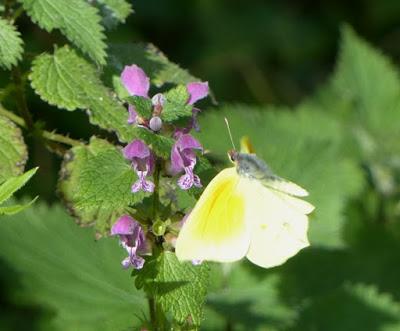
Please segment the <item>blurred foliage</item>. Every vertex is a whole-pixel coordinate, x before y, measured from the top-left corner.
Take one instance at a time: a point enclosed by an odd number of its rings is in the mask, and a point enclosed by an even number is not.
[[[16,275],[14,280],[15,286],[3,300],[15,307],[15,314],[23,314],[25,306],[32,307],[44,313],[35,315],[32,330],[38,322],[44,324],[37,330],[122,330],[138,325],[146,312],[146,307],[143,294],[135,290],[128,272],[119,266],[124,252],[119,248],[116,240],[109,238],[96,242],[93,237],[93,230],[88,228],[84,229],[78,227],[60,206],[49,207],[39,203],[16,216],[3,217],[0,226],[0,260],[6,269],[11,268]],[[18,321],[10,316],[4,320],[0,320],[1,330],[18,330]],[[27,330],[31,327],[27,325],[23,328]]]

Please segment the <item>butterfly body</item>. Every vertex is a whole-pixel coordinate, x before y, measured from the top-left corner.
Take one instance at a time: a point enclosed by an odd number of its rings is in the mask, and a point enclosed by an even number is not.
[[[315,208],[310,204],[298,198],[308,194],[304,189],[293,183],[276,176],[264,161],[253,154],[232,151],[228,154],[235,167],[224,169],[210,182],[183,226],[176,243],[176,255],[181,260],[208,260],[220,262],[233,262],[246,256],[252,262],[263,267],[271,267],[281,264],[300,250],[309,245],[307,237],[308,221],[307,215]]]

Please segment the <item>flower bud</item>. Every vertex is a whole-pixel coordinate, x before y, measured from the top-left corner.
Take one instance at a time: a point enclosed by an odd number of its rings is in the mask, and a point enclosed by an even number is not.
[[[165,96],[161,93],[158,93],[154,95],[151,100],[152,100],[153,107],[154,106],[163,106],[166,100]]]
[[[166,225],[163,221],[157,220],[152,226],[152,231],[156,236],[160,236],[164,235],[164,234],[166,230]]]
[[[156,132],[160,130],[162,126],[162,121],[160,117],[156,116],[150,119],[149,126],[151,130]]]

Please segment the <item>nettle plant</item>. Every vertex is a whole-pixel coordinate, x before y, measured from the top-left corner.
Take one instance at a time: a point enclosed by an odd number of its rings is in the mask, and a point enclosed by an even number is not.
[[[145,291],[149,299],[150,321],[148,326],[155,329],[166,329],[170,327],[194,328],[200,324],[208,280],[209,267],[204,263],[179,263],[173,251],[174,243],[185,214],[197,199],[202,187],[201,176],[212,172],[210,162],[202,156],[203,146],[190,133],[198,129],[197,116],[200,111],[194,104],[209,95],[208,82],[201,82],[171,62],[152,45],[107,45],[105,41],[104,26],[123,22],[132,9],[125,1],[72,1],[24,0],[4,2],[0,23],[0,64],[3,69],[10,70],[9,86],[2,91],[0,112],[1,132],[5,140],[0,147],[0,202],[4,201],[27,182],[37,169],[21,174],[27,159],[27,150],[19,126],[37,138],[52,151],[64,157],[59,182],[59,193],[68,209],[80,224],[94,226],[98,238],[111,235],[118,237],[128,256],[122,261],[123,268],[132,268],[136,287]],[[53,106],[70,111],[85,110],[92,124],[113,134],[103,134],[108,140],[94,135],[88,143],[45,130],[32,115],[26,97],[29,84],[42,100]],[[35,55],[23,53],[23,38],[14,24],[21,15],[27,15],[37,25],[48,32],[61,32],[72,44],[54,45],[54,51]],[[33,201],[23,205],[7,205],[0,208],[1,214],[13,214],[31,205]],[[112,88],[103,83],[102,74]],[[7,105],[17,111],[8,110]]]

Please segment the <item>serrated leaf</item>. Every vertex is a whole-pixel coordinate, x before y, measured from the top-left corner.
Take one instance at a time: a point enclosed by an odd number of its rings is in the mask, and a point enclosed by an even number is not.
[[[23,172],[27,157],[27,148],[25,144],[23,139],[21,130],[12,122],[4,117],[0,116],[0,183],[4,182],[7,179],[12,176],[17,176]]]
[[[144,97],[138,96],[130,96],[126,98],[127,101],[135,107],[135,111],[142,117],[146,119],[152,118],[151,117],[153,112],[153,108],[152,101],[149,99]]]
[[[138,127],[135,132],[137,137],[145,142],[156,154],[156,155],[165,159],[169,159],[170,154],[172,147],[174,143],[174,139],[167,137],[154,133],[147,129]]]
[[[390,59],[356,35],[352,29],[346,26],[342,30],[342,38],[339,56],[333,78],[310,102],[314,108],[330,113],[352,129],[344,131],[353,156],[361,160],[371,174],[372,180],[378,191],[385,195],[390,195],[396,191],[398,174],[398,156],[400,152],[400,132],[398,125],[400,118],[400,78],[398,69],[391,63]]]
[[[249,136],[256,149],[256,153],[269,164],[274,172],[278,175],[299,184],[310,192],[309,200],[317,207],[311,216],[309,235],[311,245],[318,245],[336,247],[343,245],[342,231],[344,222],[343,212],[347,201],[361,190],[363,182],[362,172],[352,161],[344,156],[342,149],[343,142],[339,133],[341,129],[339,124],[329,116],[304,109],[296,113],[270,109],[262,110],[244,106],[227,107],[215,113],[205,112],[200,118],[200,122],[203,129],[200,139],[204,147],[220,155],[224,155],[231,145],[227,134],[225,139],[221,139],[221,132],[226,131],[224,127],[224,117],[229,118],[231,127],[236,137]]]
[[[189,94],[185,85],[180,85],[165,93],[166,100],[163,106],[163,110],[161,114],[162,119],[167,122],[172,122],[177,120],[181,118],[187,118],[192,116],[192,106],[187,103],[189,99]]]
[[[132,140],[134,136],[134,130],[127,122],[128,114],[125,108],[112,96],[110,91],[103,85],[96,70],[92,65],[76,54],[76,52],[67,46],[55,50],[54,55],[46,54],[42,54],[34,60],[30,76],[31,84],[36,93],[40,95],[42,99],[53,105],[69,110],[82,109],[89,109],[89,116],[91,123],[95,124],[106,130],[115,131],[121,141],[128,142]]]
[[[0,66],[6,69],[10,69],[12,66],[16,65],[19,60],[21,60],[23,51],[23,42],[20,34],[12,23],[4,19],[0,18]]]
[[[109,46],[109,56],[108,65],[106,69],[106,73],[111,83],[113,75],[119,77],[114,81],[120,83],[120,75],[126,65],[136,64],[143,69],[150,78],[152,83],[158,87],[160,87],[166,83],[183,84],[199,80],[177,65],[169,61],[167,57],[153,45],[137,44],[132,43],[130,44],[114,44]]]
[[[148,292],[152,293],[156,301],[161,307],[164,312],[171,314],[174,320],[180,324],[192,324],[198,326],[202,319],[202,310],[208,286],[209,267],[205,264],[195,266],[188,262],[183,263],[179,261],[174,253],[166,251],[160,254],[157,258],[150,261],[145,266],[144,273],[137,276],[137,285],[145,286]]]
[[[375,113],[382,115],[382,113],[393,107],[393,102],[398,103],[400,95],[400,79],[397,68],[391,63],[389,59],[382,54],[356,35],[352,29],[346,26],[342,30],[342,38],[339,56],[335,73],[332,82],[333,86],[340,95],[355,104],[357,111],[363,113],[362,116],[371,116]]]
[[[143,293],[135,290],[128,271],[121,268],[120,262],[125,255],[115,238],[105,238],[98,241],[93,240],[93,229],[79,228],[60,206],[47,207],[43,204],[37,204],[31,208],[15,216],[2,218],[0,224],[0,258],[18,272],[19,280],[18,292],[13,293],[17,302],[28,302],[38,304],[52,312],[52,324],[47,329],[60,331],[75,330],[79,331],[104,330],[124,330],[139,325],[139,320],[147,311]]]
[[[38,168],[34,168],[30,170],[19,176],[9,178],[5,182],[0,185],[0,204],[7,200],[18,190],[26,184],[29,180],[36,172]]]
[[[65,158],[59,184],[60,191],[68,206],[77,218],[79,223],[86,225],[94,225],[99,232],[103,234],[107,233],[115,220],[124,213],[128,206],[133,205],[141,201],[147,194],[140,192],[133,194],[131,191],[132,184],[136,181],[137,177],[130,164],[124,158],[120,149],[101,139],[92,138],[89,145],[74,147]]]
[[[342,37],[339,55],[334,75],[329,84],[312,101],[315,107],[339,116],[346,121],[351,122],[354,129],[346,133],[353,136],[361,148],[361,154],[370,160],[380,160],[387,159],[391,154],[400,152],[398,141],[400,138],[397,124],[400,119],[400,78],[398,70],[387,57],[356,35],[352,29],[346,26],[342,30]]]
[[[66,1],[56,0],[19,0],[30,17],[36,23],[42,28],[49,32],[58,29],[73,43],[85,53],[98,63],[102,65],[106,63],[106,45],[104,41],[105,37],[103,30],[105,30],[100,23],[101,19],[97,9],[92,6],[87,2],[83,0],[70,0]]]
[[[175,104],[179,105],[183,105],[187,104],[188,101],[190,96],[188,91],[185,85],[179,85],[171,89],[164,94],[166,101],[175,103]]]
[[[98,2],[104,5],[111,11],[113,16],[119,21],[123,23],[127,17],[128,16],[133,12],[132,7],[130,3],[124,0],[98,0]]]

